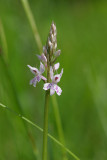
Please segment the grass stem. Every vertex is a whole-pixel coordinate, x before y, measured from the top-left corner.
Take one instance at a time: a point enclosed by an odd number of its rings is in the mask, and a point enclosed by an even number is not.
[[[0,31],[1,35],[0,33],[3,49],[3,55],[1,55],[0,59],[1,59],[3,66],[4,69],[6,73],[7,78],[11,86],[12,91],[13,91],[16,104],[16,106],[21,113],[22,114],[23,114],[23,110],[19,100],[18,97],[16,89],[14,85],[13,77],[12,76],[8,66],[8,61],[9,63],[8,56],[8,48],[5,34],[2,22],[1,21],[0,19]],[[37,159],[38,155],[38,150],[37,150],[34,138],[31,132],[28,128],[27,124],[23,121],[23,124],[27,133],[29,139],[32,145],[33,151]]]
[[[33,122],[27,118],[22,115],[17,113],[8,107],[1,103],[0,102],[0,106],[6,109],[14,114],[22,119],[30,124],[36,128],[40,131],[43,132],[43,129]],[[66,145],[64,145],[50,134],[48,133],[47,132],[47,136],[51,139],[62,148],[74,158],[77,160],[80,160],[77,156],[66,147],[64,146]]]
[[[42,52],[42,45],[39,33],[35,22],[34,17],[30,8],[29,4],[27,0],[21,0],[22,4],[28,18],[29,22],[29,23],[31,26],[34,36],[35,39],[40,52],[41,54]]]

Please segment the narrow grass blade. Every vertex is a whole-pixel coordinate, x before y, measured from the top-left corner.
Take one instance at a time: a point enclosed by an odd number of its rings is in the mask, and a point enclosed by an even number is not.
[[[34,36],[35,39],[39,49],[40,53],[42,53],[42,45],[38,30],[36,24],[31,10],[29,4],[27,0],[21,0],[23,6],[29,21],[29,23],[31,26]]]
[[[8,48],[5,34],[2,22],[0,20],[0,35],[2,43],[3,49],[3,55],[0,57],[2,61],[4,67],[3,67],[6,72],[6,75],[9,82],[10,82],[12,91],[13,91],[16,104],[16,105],[18,109],[21,113],[22,115],[23,113],[23,111],[17,95],[16,88],[15,88],[13,80],[11,74],[7,65],[8,65]],[[35,142],[34,138],[27,126],[26,123],[23,122],[25,129],[28,135],[28,137],[32,145],[33,151],[36,157],[40,157],[37,155],[39,155],[38,152]]]
[[[22,115],[17,113],[8,107],[1,103],[0,102],[0,106],[15,114],[15,115],[19,117],[30,124],[35,127],[40,131],[43,132],[43,129],[33,122],[27,118]],[[68,153],[77,160],[81,160],[79,158],[66,147],[60,142],[50,134],[48,132],[48,137],[49,137],[56,143],[61,147]]]

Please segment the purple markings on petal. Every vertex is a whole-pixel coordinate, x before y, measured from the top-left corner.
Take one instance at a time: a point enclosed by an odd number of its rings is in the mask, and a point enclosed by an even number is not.
[[[41,79],[41,76],[39,74],[36,78],[39,83]]]
[[[56,93],[60,96],[62,92],[61,88],[58,86],[56,88]]]
[[[37,80],[35,76],[30,82],[30,85],[34,84],[33,85],[35,88],[36,86]]]
[[[58,83],[59,82],[61,77],[60,78],[60,74],[58,74],[54,76],[53,79],[53,83]]]
[[[55,77],[55,82],[58,78],[59,77]]]
[[[56,90],[58,90],[58,86],[56,84]]]
[[[48,90],[49,88],[49,84],[51,83],[45,83],[43,88],[44,90]]]
[[[51,82],[49,85],[49,88],[51,88],[53,84]]]
[[[37,74],[39,73],[38,69],[34,67],[32,67],[29,65],[27,65],[30,69],[31,72],[36,75]]]
[[[56,93],[60,96],[62,92],[61,88],[57,85],[53,83],[45,83],[43,89],[46,90],[50,89],[50,95],[53,95],[55,92],[56,90]]]
[[[36,74],[38,72],[35,70],[32,71]]]

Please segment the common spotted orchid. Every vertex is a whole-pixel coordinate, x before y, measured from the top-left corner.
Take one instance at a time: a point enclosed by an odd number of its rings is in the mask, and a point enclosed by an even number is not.
[[[29,67],[31,71],[35,76],[30,82],[30,84],[34,86],[35,88],[38,81],[39,83],[41,79],[45,82],[43,89],[45,90],[49,90],[50,88],[50,95],[52,95],[56,92],[59,95],[61,95],[62,91],[61,89],[57,84],[60,80],[62,76],[63,72],[63,69],[62,69],[60,74],[55,74],[55,73],[58,69],[60,65],[60,63],[59,62],[55,64],[55,62],[59,56],[61,52],[61,50],[57,50],[57,37],[56,39],[57,33],[56,26],[53,22],[51,25],[51,26],[47,42],[45,46],[43,46],[43,51],[41,55],[37,55],[37,56],[40,61],[40,70],[36,69],[38,68],[32,67],[29,65],[27,66]],[[47,79],[41,74],[43,74],[46,69],[47,75]]]
[[[53,82],[49,83],[45,83],[43,89],[46,90],[50,89],[50,95],[53,95],[55,92],[56,90],[56,93],[60,96],[62,92],[62,90],[57,84],[60,80],[62,76],[63,72],[63,69],[62,69],[60,74],[56,74],[55,76],[53,70],[57,70],[59,67],[59,63],[57,63],[57,65],[56,63],[52,69],[52,65],[50,68],[50,73],[51,81]]]
[[[40,70],[36,69],[38,68],[32,67],[30,65],[26,65],[30,68],[30,71],[36,76],[30,81],[30,85],[32,85],[32,83],[35,88],[38,81],[39,83],[41,79],[45,81],[48,80],[42,75],[45,70],[45,68],[43,64],[42,63],[41,61],[40,64]]]
[[[61,81],[60,80],[62,76],[63,72],[63,69],[62,69],[60,74],[57,74],[57,70],[59,69],[60,64],[59,62],[55,64],[55,63],[61,52],[61,50],[57,50],[57,37],[56,39],[57,34],[56,25],[52,22],[48,38],[47,39],[46,45],[43,47],[43,51],[41,55],[37,55],[37,56],[40,61],[40,68],[39,70],[36,68],[29,65],[27,66],[29,67],[31,71],[35,76],[30,82],[31,85],[32,83],[35,88],[38,81],[39,83],[41,79],[45,82],[43,88],[45,91],[45,99],[44,114],[44,118],[43,135],[43,152],[42,156],[43,160],[46,160],[47,158],[47,144],[48,126],[48,113],[49,103],[50,95],[52,96],[55,92],[60,96],[62,92],[62,89],[56,84]],[[46,79],[42,74],[43,74],[46,69],[46,73],[47,77]],[[56,75],[55,73],[56,71]]]

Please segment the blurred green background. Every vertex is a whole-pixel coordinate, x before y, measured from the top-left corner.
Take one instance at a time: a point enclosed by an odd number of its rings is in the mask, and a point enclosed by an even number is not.
[[[37,24],[38,29],[43,45],[45,45],[52,20],[56,23],[58,36],[57,34],[58,49],[61,49],[61,55],[58,59],[61,65],[61,68],[64,68],[64,73],[60,83],[59,84],[63,91],[60,97],[57,96],[64,134],[67,147],[73,152],[82,160],[107,160],[107,1],[100,0],[98,1],[90,1],[50,0],[43,1],[41,0],[29,0],[30,6]],[[26,65],[37,66],[40,64],[35,54],[40,54],[30,26],[21,2],[21,0],[0,0],[0,16],[6,37],[8,53],[8,65],[4,63],[3,57],[6,51],[3,46],[4,46],[0,36],[0,101],[20,114],[19,105],[23,111],[23,115],[39,125],[43,128],[43,123],[44,97],[45,93],[42,88],[44,83],[40,82],[36,88],[29,85],[29,82],[33,77]],[[0,108],[0,160],[32,160],[37,159],[35,156],[24,125],[22,120],[12,113],[4,109]],[[27,126],[34,138],[33,144],[35,141],[38,159],[41,159],[42,147],[42,133],[27,123]],[[51,140],[49,138],[48,145],[48,155],[50,160],[62,160],[62,151],[60,147]],[[59,140],[52,104],[50,101],[49,120],[49,132]],[[74,159],[67,154],[69,160]]]

